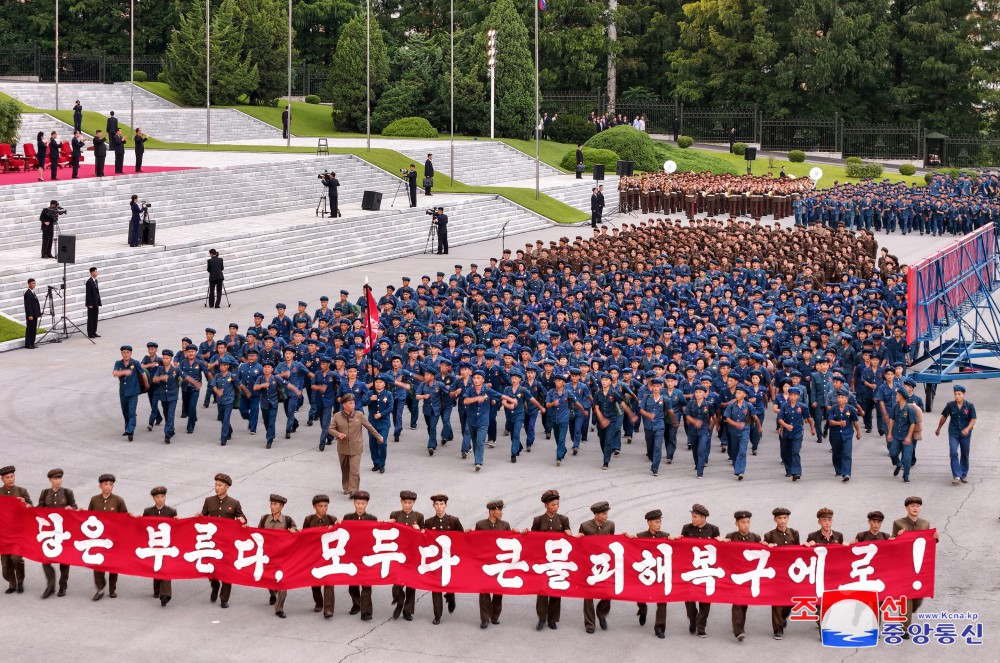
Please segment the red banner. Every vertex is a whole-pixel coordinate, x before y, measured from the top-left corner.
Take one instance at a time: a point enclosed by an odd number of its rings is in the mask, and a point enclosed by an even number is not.
[[[364,354],[367,354],[375,349],[375,345],[377,341],[379,328],[380,314],[377,303],[374,297],[371,289],[367,284],[367,280],[364,288],[366,299],[365,324],[365,347]]]
[[[874,590],[885,596],[930,597],[934,592],[935,547],[934,530],[905,534],[894,540],[834,547],[776,547],[702,539],[633,539],[621,535],[577,538],[558,534],[481,531],[467,533],[424,531],[376,521],[349,522],[342,526],[292,532],[244,527],[232,520],[201,518],[176,519],[136,518],[126,514],[31,508],[12,498],[0,498],[0,552],[46,563],[61,563],[136,576],[176,579],[216,578],[226,583],[275,589],[291,589],[319,585],[373,585],[400,584],[424,590],[464,593],[531,594],[644,602],[700,601],[748,605],[791,605],[791,597],[820,596],[825,589]]]

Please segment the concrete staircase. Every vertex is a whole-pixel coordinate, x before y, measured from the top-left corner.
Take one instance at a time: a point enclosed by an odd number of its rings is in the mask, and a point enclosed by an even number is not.
[[[42,109],[71,110],[76,100],[80,100],[84,110],[95,111],[105,114],[113,109],[117,116],[124,118],[130,107],[130,100],[133,94],[136,109],[178,109],[177,105],[138,86],[133,91],[130,83],[101,84],[97,83],[61,83],[59,87],[59,109],[55,106],[55,85],[51,83],[36,83],[5,81],[0,83],[0,91],[30,106]]]
[[[580,181],[573,179],[570,184],[562,183],[558,186],[546,188],[542,187],[542,192],[570,206],[581,210],[590,213],[590,200],[593,187],[598,184],[604,184],[605,211],[609,212],[618,206],[618,188],[619,179],[616,175],[607,176],[605,180],[598,182],[593,181],[592,176],[588,176]]]
[[[146,134],[161,141],[191,143],[207,143],[206,126],[206,113],[205,109],[183,108],[176,108],[169,110],[137,109],[135,115],[135,124]],[[220,108],[211,110],[211,137],[213,143],[217,143],[267,138],[281,138],[281,130],[236,109]]]
[[[40,239],[38,216],[51,199],[57,199],[69,212],[60,218],[61,233],[76,234],[78,243],[108,235],[125,236],[129,215],[129,199],[133,193],[153,204],[151,216],[158,221],[158,232],[177,226],[207,223],[314,206],[326,190],[316,178],[324,169],[340,173],[340,202],[360,200],[363,189],[377,190],[390,197],[395,191],[398,179],[352,155],[334,155],[277,164],[236,166],[228,168],[208,168],[61,182],[33,183],[0,187],[0,276],[18,269],[18,261],[25,256],[35,256]]]
[[[70,140],[73,135],[73,127],[48,114],[42,113],[24,113],[22,117],[22,124],[19,132],[20,144],[27,142],[35,142],[39,131],[43,131],[47,143],[52,130],[57,131],[60,139],[66,141]],[[18,152],[23,154],[23,149],[19,148]]]
[[[498,182],[520,180],[535,176],[535,163],[533,158],[499,141],[456,141],[454,145],[455,153],[455,178],[468,185],[477,186],[493,185]],[[423,164],[429,152],[433,153],[433,162],[435,171],[445,174],[450,174],[450,145],[442,142],[423,150],[407,149],[402,152],[415,161],[420,181],[423,176]],[[540,163],[540,176],[545,177],[562,174],[560,171],[544,163]]]

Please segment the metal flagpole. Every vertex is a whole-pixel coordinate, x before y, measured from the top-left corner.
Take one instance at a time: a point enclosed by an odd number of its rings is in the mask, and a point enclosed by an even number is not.
[[[134,22],[135,0],[131,0],[130,3],[130,120],[131,134],[134,139],[135,126],[134,117],[134,89],[135,85],[134,74]]]
[[[370,97],[370,0],[366,0],[366,143],[367,151],[371,150]]]
[[[59,0],[55,0],[55,63],[55,109],[59,110]]]
[[[450,113],[451,117],[450,122],[450,171],[451,187],[454,187],[454,165],[455,161],[454,146],[454,0],[451,0],[450,7],[450,48],[451,52],[450,57],[450,94],[451,98],[450,105],[451,108]]]
[[[286,147],[290,147],[290,142],[292,122],[292,108],[291,104],[292,88],[292,0],[288,0],[288,52],[287,65],[288,69],[287,78],[288,100],[287,98],[288,114],[288,127]]]
[[[207,144],[211,144],[211,126],[210,103],[210,0],[206,0],[206,98],[206,138]]]
[[[536,139],[535,179],[536,183],[535,192],[535,198],[537,201],[540,197],[540,184],[539,147],[540,132],[537,125],[539,121],[539,44],[538,40],[539,22],[538,12],[539,12],[538,0],[536,0],[534,13],[535,23],[535,110],[534,130]]]

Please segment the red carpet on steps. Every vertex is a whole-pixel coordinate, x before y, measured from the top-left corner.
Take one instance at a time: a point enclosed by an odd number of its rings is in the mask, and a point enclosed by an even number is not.
[[[144,174],[162,172],[192,169],[194,167],[163,167],[144,165],[142,173],[135,173],[134,166],[126,164],[121,175],[114,175],[114,169],[113,160],[105,164],[105,178],[122,177],[127,176],[131,178],[137,176],[141,178]],[[0,173],[0,186],[7,185],[38,183],[38,170],[29,170],[25,172],[16,172]],[[85,163],[80,166],[78,173],[78,179],[84,179],[95,178],[94,165]],[[57,172],[58,182],[72,181],[72,168],[60,168]],[[50,181],[50,171],[47,167],[44,172],[45,183]]]

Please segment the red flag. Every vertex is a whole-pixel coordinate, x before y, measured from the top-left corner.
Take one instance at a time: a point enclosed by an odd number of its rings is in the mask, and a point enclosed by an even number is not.
[[[379,312],[375,298],[373,296],[371,288],[366,283],[365,288],[367,305],[366,309],[365,328],[365,354],[369,353],[375,347],[379,325]]]

